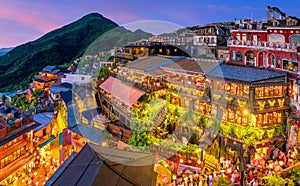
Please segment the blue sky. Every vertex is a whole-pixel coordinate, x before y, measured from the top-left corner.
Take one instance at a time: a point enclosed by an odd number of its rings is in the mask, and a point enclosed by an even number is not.
[[[120,25],[126,24],[137,21],[150,20],[158,20],[182,26],[202,25],[210,22],[231,21],[235,18],[245,17],[260,20],[266,17],[265,9],[266,5],[275,6],[279,8],[288,15],[300,17],[300,0],[290,0],[286,1],[278,0],[206,0],[183,0],[181,1],[173,0],[83,0],[24,0],[20,1],[16,0],[1,0],[0,9],[0,48],[4,47],[15,46],[33,40],[52,30],[74,21],[91,12],[97,12],[110,19]]]

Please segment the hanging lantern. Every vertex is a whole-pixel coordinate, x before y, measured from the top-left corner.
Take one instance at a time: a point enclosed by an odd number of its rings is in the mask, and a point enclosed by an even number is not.
[[[224,141],[227,142],[229,140],[226,138],[224,138]]]

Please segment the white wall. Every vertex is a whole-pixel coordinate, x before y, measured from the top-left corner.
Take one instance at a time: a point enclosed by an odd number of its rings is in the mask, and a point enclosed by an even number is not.
[[[79,85],[83,84],[88,83],[91,81],[91,76],[87,75],[73,74],[66,74],[65,73],[66,77],[61,79],[62,84],[63,83],[65,82],[70,83],[74,85],[74,84]]]

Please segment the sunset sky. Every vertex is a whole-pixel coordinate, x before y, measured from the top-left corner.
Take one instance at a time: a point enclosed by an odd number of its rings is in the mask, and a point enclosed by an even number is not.
[[[275,6],[279,8],[288,15],[300,17],[300,0],[290,0],[286,1],[278,0],[265,0],[261,1],[257,0],[210,0],[206,1],[202,0],[184,0],[180,1],[172,0],[83,0],[7,0],[1,0],[0,11],[0,48],[15,46],[38,38],[44,34],[54,29],[72,22],[91,12],[97,12],[110,19],[120,25],[122,25],[137,21],[150,20],[156,20],[170,22],[182,26],[202,25],[210,22],[229,21],[242,17],[253,18],[257,20],[261,20],[266,18],[265,8],[267,5],[271,6]]]

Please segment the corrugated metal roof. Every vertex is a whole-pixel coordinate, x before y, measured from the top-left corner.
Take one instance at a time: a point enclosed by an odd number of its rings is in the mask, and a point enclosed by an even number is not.
[[[258,69],[243,67],[236,66],[224,65],[223,64],[218,66],[211,70],[208,74],[209,77],[222,79],[227,80],[225,79],[231,80],[235,80],[252,83],[254,82],[272,79],[276,78],[285,77],[287,73],[264,70]]]
[[[75,152],[73,152],[69,157],[56,171],[49,179],[45,184],[45,186],[51,186],[58,178],[63,172],[76,156],[77,153]]]
[[[141,96],[145,94],[145,92],[128,85],[117,79],[112,77],[109,77],[108,79],[103,82],[99,87],[110,93],[116,98],[120,100],[126,104],[127,105],[131,107]]]

